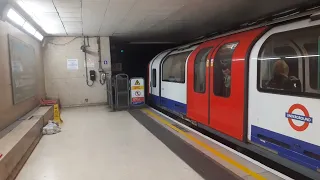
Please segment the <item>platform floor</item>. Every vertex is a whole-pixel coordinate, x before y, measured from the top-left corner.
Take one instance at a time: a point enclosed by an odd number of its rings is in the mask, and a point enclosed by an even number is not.
[[[17,180],[86,180],[90,179],[95,180],[125,180],[129,179],[136,180],[180,180],[199,180],[203,178],[144,127],[127,112],[123,111],[119,112],[110,112],[104,107],[88,107],[84,108],[71,108],[62,110],[62,117],[64,121],[62,128],[62,132],[56,135],[44,136],[17,177]]]
[[[105,107],[101,106],[95,107],[68,108],[62,110],[62,118],[64,122],[61,133],[49,136],[44,136],[17,177],[17,180],[85,180],[89,179],[100,180],[125,180],[129,179],[138,180],[197,180],[206,179],[237,180],[241,179],[250,180],[293,180],[241,154],[160,113],[150,108],[145,108],[138,110],[111,112]]]

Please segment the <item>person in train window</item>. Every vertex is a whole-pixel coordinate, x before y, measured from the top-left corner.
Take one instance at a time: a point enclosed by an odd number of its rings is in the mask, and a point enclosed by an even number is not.
[[[281,59],[279,60],[277,60],[273,65],[273,78],[267,83],[267,87],[273,89],[277,89],[293,91],[300,92],[301,90],[301,83],[299,79],[293,76],[289,77],[288,78],[289,71],[289,67],[285,61]]]
[[[221,61],[222,67],[222,71],[224,78],[224,86],[225,86],[224,90],[224,94],[226,97],[230,96],[231,80],[231,72],[229,68],[231,65],[228,64],[228,62],[225,62]]]

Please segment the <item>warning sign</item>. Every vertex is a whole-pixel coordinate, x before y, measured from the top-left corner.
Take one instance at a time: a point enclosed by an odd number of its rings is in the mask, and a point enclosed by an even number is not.
[[[141,92],[140,91],[136,91],[135,94],[135,95],[139,97],[140,95],[141,97]]]
[[[59,106],[60,105],[56,104],[54,106],[54,122],[59,123],[57,124],[62,124],[63,122],[60,116],[60,113]]]
[[[143,90],[144,88],[144,86],[133,86],[132,89],[135,90]]]
[[[144,79],[142,78],[132,78],[130,82],[131,82],[131,105],[136,106],[140,106],[144,104],[145,104],[144,86]]]

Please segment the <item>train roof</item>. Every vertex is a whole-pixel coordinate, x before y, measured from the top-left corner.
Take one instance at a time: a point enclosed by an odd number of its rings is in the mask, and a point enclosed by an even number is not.
[[[310,18],[312,20],[319,20],[320,18],[320,6],[310,8],[306,9],[293,9],[289,10],[279,13],[273,15],[267,18],[261,18],[253,22],[241,24],[243,25],[238,29],[227,31],[225,31],[222,33],[215,32],[210,34],[212,36],[206,37],[202,37],[190,43],[183,45],[170,49],[171,50],[175,50],[186,49],[199,44],[203,43],[203,42],[215,39],[242,32],[261,27],[268,26],[276,25],[300,19]]]

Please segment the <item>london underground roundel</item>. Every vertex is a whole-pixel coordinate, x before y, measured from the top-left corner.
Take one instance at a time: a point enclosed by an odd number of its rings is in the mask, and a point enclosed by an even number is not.
[[[286,114],[285,115],[287,119],[288,117],[288,121],[291,127],[295,130],[300,132],[304,131],[308,128],[309,124],[313,122],[313,118],[311,117],[310,116],[308,111],[306,107],[300,104],[295,104],[291,106]],[[297,121],[304,122],[302,125],[298,125],[293,121]],[[295,110],[299,110],[303,112],[303,114],[297,114],[296,115]]]

